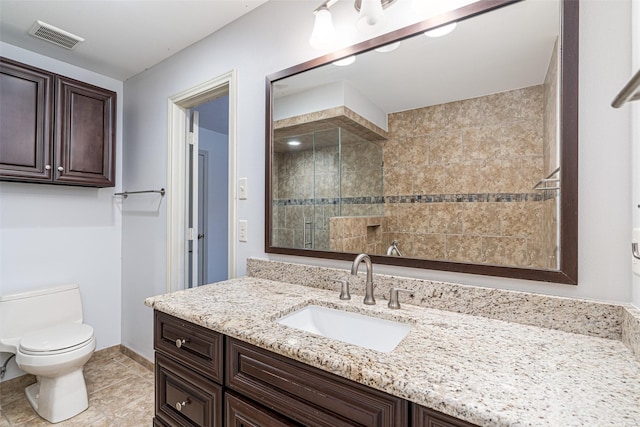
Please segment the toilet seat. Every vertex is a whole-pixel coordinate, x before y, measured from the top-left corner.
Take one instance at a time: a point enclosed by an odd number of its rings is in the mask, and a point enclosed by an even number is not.
[[[94,332],[92,327],[86,324],[74,323],[67,323],[35,331],[24,335],[20,341],[19,350],[22,354],[37,355],[50,355],[63,353],[73,351],[86,345],[94,338]]]

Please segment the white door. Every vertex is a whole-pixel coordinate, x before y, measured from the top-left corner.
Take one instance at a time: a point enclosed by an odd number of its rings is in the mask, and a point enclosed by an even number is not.
[[[198,158],[198,222],[197,220],[198,228],[197,238],[198,254],[198,286],[208,283],[208,242],[209,236],[207,206],[208,208],[208,175],[209,153],[199,149]]]
[[[187,153],[187,215],[187,221],[186,240],[187,246],[186,250],[187,266],[187,287],[190,288],[199,285],[198,274],[198,260],[199,260],[197,239],[198,233],[198,148],[199,122],[199,112],[192,110],[190,116],[187,139],[188,143],[186,147]]]

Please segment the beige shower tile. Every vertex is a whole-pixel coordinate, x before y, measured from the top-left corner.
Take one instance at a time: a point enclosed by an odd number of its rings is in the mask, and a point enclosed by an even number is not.
[[[417,234],[413,236],[412,243],[412,257],[433,260],[445,260],[445,244],[446,242],[445,235],[441,234]],[[402,253],[401,244],[400,249]]]
[[[446,163],[459,162],[463,156],[463,152],[462,131],[457,130],[434,132],[427,135],[426,136],[429,142],[429,161],[431,164],[438,163]]]
[[[433,106],[421,108],[414,110],[414,120],[415,126],[414,135],[423,135],[441,130],[446,128],[446,124],[445,105],[442,104]]]
[[[509,158],[528,156],[543,156],[543,127],[541,122],[525,121],[517,121],[519,122],[507,123],[502,126],[501,148],[502,157]]]
[[[483,161],[466,161],[468,162],[455,163],[446,165],[445,170],[445,180],[444,193],[449,194],[461,194],[483,192],[487,192],[484,186],[485,167]]]
[[[413,175],[405,168],[399,167],[385,167],[384,172],[384,196],[403,195],[407,195],[411,194]]]
[[[505,236],[522,237],[532,237],[541,236],[543,232],[542,227],[543,205],[539,202],[514,202],[510,203],[503,203],[500,214],[502,229],[501,235]]]
[[[500,210],[500,203],[482,202],[464,203],[463,233],[467,235],[499,235],[501,231]]]
[[[440,233],[445,234],[462,234],[463,216],[463,209],[461,203],[435,203],[430,206],[429,215],[429,232],[436,234]]]
[[[489,159],[484,162],[484,166],[480,170],[481,177],[479,181],[483,183],[483,189],[477,192],[496,193],[513,193],[521,191],[522,176],[523,172],[521,168],[521,161],[508,159]]]
[[[415,115],[410,111],[406,112],[401,112],[390,114],[388,118],[388,125],[389,129],[388,133],[389,139],[404,138],[413,135],[415,128]]]
[[[484,262],[491,265],[518,266],[527,266],[526,238],[500,237],[482,237],[483,251]]]
[[[516,90],[515,92],[519,92],[520,100],[518,118],[526,120],[536,120],[541,121],[544,113],[544,91],[545,89],[543,84],[540,85],[532,86]]]
[[[546,177],[544,170],[544,164],[543,159],[540,155],[539,157],[525,157],[521,159],[520,166],[520,173],[518,177],[518,191],[523,192],[531,192],[535,184],[541,179]]]
[[[485,121],[484,117],[483,108],[485,108],[482,98],[475,98],[471,99],[453,102],[444,104],[444,112],[447,129],[459,129],[482,125]]]
[[[482,239],[480,236],[464,235],[446,235],[446,260],[454,262],[463,262],[482,263],[484,259],[482,251]]]
[[[412,185],[412,194],[416,195],[433,194],[442,194],[445,190],[445,183],[446,177],[445,173],[446,169],[446,165],[437,164],[433,164],[426,167],[419,168],[415,171],[413,184]]]
[[[462,142],[464,150],[464,160],[476,160],[491,159],[499,157],[501,152],[500,149],[501,125],[487,125],[485,126],[480,126],[464,129],[462,132]]]
[[[521,110],[520,104],[522,99],[521,92],[518,90],[514,90],[490,95],[480,98],[480,107],[483,112],[484,123],[489,124],[496,124],[514,121],[519,118]]]

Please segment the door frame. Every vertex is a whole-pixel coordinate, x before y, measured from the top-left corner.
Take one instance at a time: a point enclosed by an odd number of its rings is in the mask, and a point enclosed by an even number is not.
[[[235,226],[237,215],[236,187],[237,175],[237,70],[234,69],[224,74],[202,83],[172,96],[168,100],[167,201],[167,279],[166,288],[168,292],[184,289],[187,282],[187,249],[188,245],[187,232],[187,182],[186,175],[187,171],[186,156],[188,113],[189,109],[228,94],[229,100],[229,133],[228,137],[229,151],[228,165],[229,169],[228,208],[228,275],[230,279],[236,277],[236,250],[237,232]]]

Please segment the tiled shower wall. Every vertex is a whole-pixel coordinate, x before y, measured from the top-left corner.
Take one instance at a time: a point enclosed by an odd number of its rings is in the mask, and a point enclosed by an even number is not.
[[[383,239],[386,245],[397,239],[403,256],[441,260],[529,267],[540,267],[542,263],[542,194],[531,189],[543,175],[543,140],[544,88],[540,85],[482,97],[392,114],[389,118],[389,138],[384,147],[385,163],[384,176],[385,216],[391,217]]]
[[[274,160],[274,198],[274,245],[288,247],[304,247],[304,239],[314,228],[313,249],[383,254],[394,239],[405,257],[537,268],[557,269],[557,191],[535,191],[533,186],[557,167],[558,162],[557,113],[557,51],[553,52],[544,84],[476,98],[396,113],[389,116],[388,141],[370,142],[342,130],[342,154],[336,145],[298,152],[276,153]],[[379,179],[384,158],[383,181]],[[341,163],[341,176],[336,172]]]

